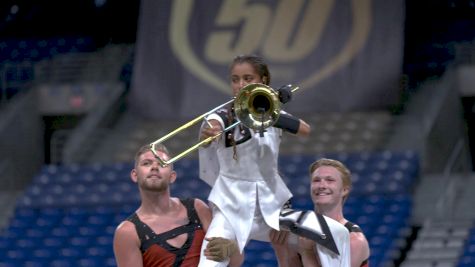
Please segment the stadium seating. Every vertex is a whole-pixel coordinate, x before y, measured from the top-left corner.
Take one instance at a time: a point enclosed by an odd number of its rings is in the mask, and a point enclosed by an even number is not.
[[[35,64],[44,60],[49,59],[62,54],[73,54],[83,52],[88,52],[95,51],[97,48],[91,37],[75,37],[71,36],[69,37],[39,38],[23,39],[4,39],[0,40],[0,47],[2,51],[0,55],[0,65],[1,99],[9,99],[30,85],[35,78]]]
[[[464,267],[475,266],[475,227],[472,227],[470,232],[464,245],[464,249],[457,266],[460,267]]]
[[[46,58],[50,58],[58,54],[95,51],[96,47],[92,38],[86,37],[76,37],[71,36],[71,37],[38,38],[24,39],[9,39],[0,41],[0,47],[3,49],[0,57],[0,61],[16,62],[31,61],[39,61]]]
[[[116,266],[112,252],[112,238],[115,227],[136,209],[139,202],[137,187],[129,179],[130,161],[138,147],[164,135],[175,126],[148,121],[131,125],[127,123],[100,141],[109,144],[98,149],[102,154],[89,155],[88,162],[100,162],[104,159],[122,163],[108,163],[77,165],[45,165],[19,199],[5,230],[0,227],[0,267],[25,266]],[[360,225],[367,235],[371,249],[370,266],[393,267],[392,261],[399,257],[410,229],[411,212],[419,214],[413,207],[414,185],[420,171],[418,155],[411,151],[378,151],[387,145],[386,139],[397,123],[389,112],[372,111],[367,114],[316,114],[305,118],[316,134],[306,139],[284,139],[281,148],[281,169],[284,179],[294,194],[292,202],[295,208],[312,209],[308,188],[308,165],[318,157],[336,158],[346,163],[353,172],[353,191],[344,208],[346,217]],[[53,92],[84,89],[79,81],[88,80],[115,80],[120,72],[120,79],[128,84],[131,80],[132,62],[122,64],[132,51],[133,47],[118,47],[104,50],[90,57],[84,53],[97,50],[94,41],[87,37],[61,37],[49,39],[0,40],[0,76],[1,92],[0,105],[29,86],[31,81],[45,85]],[[475,5],[473,0],[432,1],[428,13],[427,2],[405,1],[406,11],[404,54],[404,87],[402,91],[402,102],[412,98],[412,94],[426,78],[441,75],[452,64],[474,64],[473,35],[465,33],[475,25],[471,11]],[[421,243],[414,242],[406,258],[416,260],[402,267],[460,267],[475,266],[475,227],[467,232],[451,230],[420,229],[418,238],[423,237]],[[180,160],[175,166],[180,178],[171,189],[176,196],[206,198],[210,188],[197,177],[198,162],[193,158]],[[276,266],[274,254],[268,243],[251,241],[246,248],[246,260],[244,266]],[[10,23],[21,25],[22,20],[29,21],[40,14],[42,10],[37,8],[28,13],[28,2],[13,5],[2,27],[2,31]],[[177,152],[185,142],[196,137],[196,131],[168,147]],[[11,201],[17,197],[1,193],[0,200],[5,210],[7,197]],[[472,209],[472,201],[467,201],[462,205],[456,205],[462,211]],[[124,32],[130,27],[119,27],[111,21],[112,33],[116,31]],[[95,21],[91,15],[78,21],[85,26]],[[118,8],[100,8],[106,1],[95,1],[99,12]],[[41,37],[41,31],[29,26],[27,31]],[[431,162],[430,153],[422,153],[424,163]],[[418,17],[421,11],[432,17],[421,21]],[[432,92],[429,100],[424,98],[424,105],[434,101]],[[437,142],[447,135],[434,135]],[[58,162],[64,159],[62,153],[58,153]],[[135,18],[128,16],[119,16],[122,23],[125,18]],[[417,123],[427,125],[416,116]],[[70,33],[73,28],[63,25]],[[15,37],[22,32],[12,31]],[[73,3],[67,2],[67,6],[74,7]],[[103,36],[111,41],[116,38]],[[401,138],[413,138],[411,134]],[[22,7],[17,17],[18,6]],[[430,203],[433,198],[423,200]]]
[[[332,152],[344,155],[349,152],[358,153],[362,151],[377,151],[383,148],[392,131],[393,118],[388,111],[374,111],[372,112],[357,112],[318,114],[304,116],[305,120],[312,126],[312,132],[309,137],[298,137],[284,134],[280,150],[281,155],[319,154]],[[165,135],[183,124],[187,121],[167,120],[156,121],[144,118],[128,111],[120,120],[111,134],[108,143],[101,148],[105,151],[97,151],[91,158],[92,163],[106,159],[116,162],[122,162],[127,161],[134,156],[135,150],[140,146],[151,142]],[[191,146],[196,139],[198,130],[193,128],[182,132],[166,142],[166,146],[173,152],[183,151]]]
[[[112,249],[112,237],[116,226],[135,210],[140,201],[136,185],[130,181],[129,172],[133,166],[129,163],[117,163],[115,164],[63,165],[47,165],[41,170],[23,196],[19,198],[14,215],[11,219],[8,227],[0,236],[0,266],[115,266]],[[418,174],[418,156],[410,151],[397,152],[383,151],[368,153],[337,153],[314,156],[285,156],[281,158],[282,174],[294,195],[293,206],[299,209],[313,209],[309,196],[307,167],[315,159],[323,156],[342,160],[353,170],[355,179],[353,191],[345,206],[345,213],[348,219],[360,225],[367,235],[372,252],[370,259],[373,267],[394,261],[395,252],[399,251],[406,237],[411,210],[411,195],[409,191]],[[205,200],[211,188],[197,177],[198,164],[195,159],[182,159],[176,163],[175,167],[179,177],[172,189],[172,194],[183,197],[199,197]],[[246,249],[246,258],[244,266],[276,266],[275,256],[268,243],[251,241]]]

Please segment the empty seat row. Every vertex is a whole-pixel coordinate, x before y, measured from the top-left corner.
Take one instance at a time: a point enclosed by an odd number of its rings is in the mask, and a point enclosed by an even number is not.
[[[20,205],[28,206],[81,205],[98,204],[102,201],[109,204],[128,203],[137,203],[138,197],[136,186],[130,179],[130,171],[133,164],[127,163],[109,165],[104,164],[60,166],[51,165],[43,168],[40,174],[35,177],[33,185],[28,188],[26,193],[19,201]],[[339,155],[347,165],[355,167],[353,171],[353,195],[401,194],[410,189],[418,173],[417,157],[408,152],[395,153],[381,152],[356,156],[351,154]],[[295,196],[308,196],[309,185],[308,170],[308,165],[316,159],[314,156],[303,157],[299,155],[295,158],[289,156],[281,158],[282,176]],[[179,190],[185,196],[193,196],[205,198],[210,189],[208,185],[198,178],[198,165],[196,159],[186,159],[176,163],[175,168],[179,176],[172,190]],[[381,171],[381,166],[385,166],[386,171]],[[365,169],[356,166],[366,165]],[[377,160],[379,164],[369,163]]]
[[[475,227],[472,227],[469,232],[465,243],[463,248],[461,252],[460,259],[457,266],[460,267],[464,267],[475,266]]]
[[[46,262],[53,264],[48,266],[113,266],[112,237],[118,224],[132,214],[139,204],[139,195],[136,186],[128,177],[132,164],[108,164],[57,166],[45,166],[19,200],[13,217],[10,221],[9,227],[0,235],[0,266],[10,266],[14,264],[26,266],[45,266]],[[345,212],[349,220],[359,224],[366,233],[372,250],[378,252],[371,255],[371,260],[377,267],[379,263],[391,260],[393,253],[399,249],[400,243],[407,233],[408,224],[412,203],[411,197],[408,191],[415,177],[411,177],[406,180],[396,176],[388,176],[376,181],[370,177],[364,177],[356,171],[358,178],[352,193],[345,206]],[[184,172],[172,187],[172,195],[206,198],[211,188],[191,173],[198,173],[198,162],[192,158],[176,163],[176,169]],[[272,266],[276,264],[274,252],[268,243],[250,242],[244,266]],[[293,178],[290,188],[294,195],[292,206],[299,209],[314,209],[309,196],[309,178],[305,176]],[[287,170],[305,169],[316,158],[301,156],[281,158],[283,166],[291,166]],[[359,188],[359,184],[390,185],[391,182],[400,184],[400,191],[387,191],[377,194],[371,191]],[[359,161],[372,159],[373,155],[355,157]],[[381,158],[394,158],[386,153]],[[345,155],[347,160],[354,155]],[[372,163],[366,166],[377,166]]]
[[[56,38],[44,39],[9,39],[0,41],[0,48],[3,50],[0,59],[2,61],[11,61],[15,62],[24,61],[38,61],[45,58],[48,58],[60,53],[78,52],[95,51],[96,46],[92,38],[88,37],[54,37]]]

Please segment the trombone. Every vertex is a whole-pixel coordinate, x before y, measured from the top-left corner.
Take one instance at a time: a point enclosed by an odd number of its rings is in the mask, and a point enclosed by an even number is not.
[[[151,151],[157,159],[162,167],[169,165],[180,159],[204,145],[210,143],[219,137],[224,133],[234,128],[240,124],[255,130],[259,130],[262,135],[265,129],[273,125],[279,118],[281,107],[281,103],[279,97],[279,93],[267,85],[259,83],[252,83],[242,88],[237,95],[230,100],[193,119],[157,140],[149,144]],[[157,152],[155,146],[162,143],[199,122],[203,120],[211,127],[207,118],[209,115],[230,104],[233,104],[234,109],[236,116],[236,121],[217,134],[204,139],[186,149],[175,156],[167,160],[160,157]],[[292,93],[300,88],[297,86],[287,85]]]

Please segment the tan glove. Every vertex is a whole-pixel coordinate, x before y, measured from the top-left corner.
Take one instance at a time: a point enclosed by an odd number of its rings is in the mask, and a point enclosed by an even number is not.
[[[228,259],[235,253],[239,251],[236,241],[223,238],[219,237],[213,237],[205,239],[209,242],[205,250],[205,255],[207,259],[215,261],[220,262],[224,261]]]

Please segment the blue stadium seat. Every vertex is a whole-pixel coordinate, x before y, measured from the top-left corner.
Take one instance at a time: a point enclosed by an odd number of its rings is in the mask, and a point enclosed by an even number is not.
[[[49,249],[55,250],[59,250],[64,244],[67,244],[67,238],[59,237],[44,237],[46,238],[42,238],[42,247]]]
[[[79,259],[80,258],[85,256],[87,251],[87,248],[85,247],[71,246],[62,248],[56,250],[59,255],[61,259],[66,259],[70,261]]]
[[[309,196],[310,195],[297,195],[291,199],[291,203],[293,208],[297,209],[308,210],[313,210],[313,203]]]
[[[112,214],[108,214],[102,213],[104,214],[92,214],[88,217],[86,221],[87,225],[96,226],[102,226],[104,227],[110,224],[110,222],[112,219]]]
[[[95,243],[94,241],[94,237],[72,236],[74,237],[70,237],[68,242],[65,242],[71,245],[73,247],[82,248],[86,248]]]
[[[23,266],[28,267],[48,267],[49,265],[49,260],[45,259],[31,259],[33,260],[28,260],[23,263]]]
[[[17,267],[22,265],[23,261],[19,261],[14,259],[10,259],[6,258],[5,260],[0,261],[0,267]]]
[[[60,259],[56,259],[51,261],[49,266],[54,267],[75,267],[76,265],[76,259],[66,258],[62,258]]]
[[[60,237],[67,238],[76,235],[78,232],[76,227],[61,226],[57,226],[48,231],[50,236],[56,237]]]
[[[93,257],[91,258],[83,258],[77,261],[77,267],[102,267],[104,264],[104,260],[100,258]]]
[[[116,267],[117,265],[114,257],[112,256],[109,257],[104,260],[104,265],[102,266],[107,267]]]
[[[113,234],[117,225],[133,213],[138,206],[140,200],[136,185],[127,179],[131,166],[130,162],[122,164],[95,164],[86,166],[74,165],[56,166],[52,165],[43,167],[23,196],[17,203],[17,207],[8,228],[0,236],[0,264],[9,264],[13,262],[19,267],[26,263],[53,266],[115,266],[112,249]],[[339,158],[347,164],[353,172],[354,184],[353,191],[345,205],[344,211],[347,218],[359,224],[367,235],[372,251],[372,265],[376,266],[389,260],[395,245],[391,240],[396,240],[399,236],[402,228],[406,228],[412,205],[410,190],[417,174],[417,157],[409,153],[384,151],[371,153],[338,153],[325,156],[331,158]],[[313,204],[309,195],[309,180],[307,170],[310,163],[325,155],[311,156],[298,155],[281,157],[280,162],[283,176],[294,196],[292,203],[294,208],[313,210]],[[177,163],[175,167],[186,174],[171,188],[174,195],[206,198],[211,188],[193,174],[198,172],[197,160],[186,159]],[[251,241],[246,248],[246,258],[243,266],[276,266],[275,256],[269,243]],[[23,253],[25,248],[36,253],[31,255]],[[469,262],[471,254],[465,254],[465,261]],[[14,239],[14,247],[8,247]]]
[[[107,233],[107,235],[101,235],[97,236],[95,240],[95,244],[99,245],[100,246],[105,246],[111,248],[112,248],[113,240],[113,232],[115,231],[110,231],[112,232]],[[115,230],[115,225],[113,226],[110,227]]]
[[[104,258],[108,257],[113,256],[112,246],[104,246],[94,245],[96,246],[89,247],[87,250],[85,255],[92,257]]]
[[[35,250],[28,252],[32,254],[29,256],[32,261],[43,262],[49,261],[55,257],[56,257],[57,253],[58,252],[54,249],[44,248],[39,248],[37,249],[33,249]]]
[[[464,249],[457,266],[462,267],[475,266],[475,228],[472,228],[469,234],[465,243]]]
[[[471,267],[475,266],[475,255],[463,255],[459,261],[457,267]]]
[[[26,251],[35,249],[41,247],[42,239],[36,238],[20,238],[15,241],[15,242],[9,245],[11,246],[13,244],[13,246],[20,249],[24,249]]]
[[[102,233],[103,232],[105,227],[101,225],[87,225],[87,224],[78,228],[78,232],[79,236],[86,237],[96,237]]]

